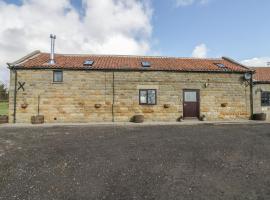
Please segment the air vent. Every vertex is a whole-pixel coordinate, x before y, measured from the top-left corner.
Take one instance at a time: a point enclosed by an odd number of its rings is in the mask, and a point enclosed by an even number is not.
[[[220,68],[226,68],[226,67],[224,64],[220,63],[215,63],[215,65],[216,65]]]
[[[140,64],[142,64],[142,67],[147,67],[145,68],[150,67],[151,67],[151,63],[147,61],[144,61]]]
[[[85,60],[84,63],[85,66],[92,66],[94,63],[94,61],[92,60]]]

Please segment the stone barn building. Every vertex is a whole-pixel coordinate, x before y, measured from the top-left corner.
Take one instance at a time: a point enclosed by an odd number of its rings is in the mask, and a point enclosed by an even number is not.
[[[249,119],[252,111],[251,102],[251,89],[249,81],[245,79],[247,74],[252,74],[251,70],[240,64],[228,58],[208,59],[140,56],[85,55],[72,55],[58,54],[52,55],[36,51],[29,55],[9,65],[11,73],[10,82],[10,97],[9,116],[10,122],[29,123],[32,115],[44,115],[46,123],[101,122],[129,122],[135,114],[143,114],[146,121],[159,121],[174,122],[181,118],[188,119],[199,118],[204,115],[207,120],[226,120]]]
[[[266,113],[267,115],[267,120],[270,120],[270,67],[258,67],[254,68],[251,68],[256,71],[253,77],[253,89],[254,109],[253,107],[254,113]]]

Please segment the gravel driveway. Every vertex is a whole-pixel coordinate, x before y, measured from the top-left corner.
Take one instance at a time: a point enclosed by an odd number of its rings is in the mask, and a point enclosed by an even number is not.
[[[0,127],[0,199],[41,200],[59,199],[68,200],[83,199],[87,200],[98,199],[126,200],[131,199],[144,199],[215,200],[221,199],[228,200],[270,200],[270,124],[258,124],[256,125],[201,125],[187,126],[179,125],[157,126],[70,126],[10,128],[6,127]]]

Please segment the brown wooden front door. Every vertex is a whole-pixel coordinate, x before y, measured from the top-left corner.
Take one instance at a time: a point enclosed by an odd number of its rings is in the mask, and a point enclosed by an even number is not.
[[[184,90],[183,93],[183,117],[186,118],[199,118],[200,112],[200,95],[199,90]]]

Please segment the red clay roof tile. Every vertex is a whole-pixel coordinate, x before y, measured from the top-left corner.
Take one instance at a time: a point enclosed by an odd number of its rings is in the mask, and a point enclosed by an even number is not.
[[[42,68],[47,68],[56,69],[60,68],[65,69],[89,69],[100,70],[102,69],[107,70],[140,70],[183,71],[212,71],[217,72],[221,71],[242,72],[246,72],[251,70],[237,63],[224,58],[214,59],[183,58],[168,57],[134,56],[103,55],[76,55],[56,54],[55,57],[56,65],[51,65],[48,63],[49,61],[50,54],[46,53],[40,53],[24,61],[17,64],[16,63],[16,67],[25,69]],[[93,60],[94,64],[90,67],[84,66],[83,64],[85,60]],[[146,69],[142,67],[141,62],[146,61],[151,63],[151,67]],[[226,68],[221,68],[216,65],[218,63],[224,64]]]
[[[255,70],[255,73],[253,78],[255,82],[269,82],[270,84],[270,67],[252,67],[251,69]]]

